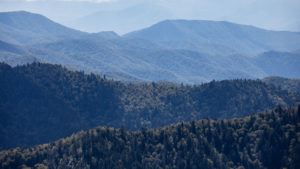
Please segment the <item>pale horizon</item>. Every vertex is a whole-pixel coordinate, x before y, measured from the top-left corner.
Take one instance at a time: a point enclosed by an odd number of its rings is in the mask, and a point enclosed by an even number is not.
[[[173,0],[156,0],[152,1],[146,0],[130,0],[128,1],[120,0],[32,0],[0,0],[0,12],[17,11],[26,11],[43,15],[56,22],[75,29],[92,33],[104,31],[113,31],[121,35],[133,31],[148,27],[161,21],[166,20],[182,19],[187,20],[199,20],[226,21],[245,25],[249,25],[268,30],[300,32],[300,22],[298,18],[300,18],[300,1],[294,0],[267,0],[263,1],[251,0],[230,0],[225,2],[218,0],[213,0],[209,1],[205,0],[181,0],[177,1]]]

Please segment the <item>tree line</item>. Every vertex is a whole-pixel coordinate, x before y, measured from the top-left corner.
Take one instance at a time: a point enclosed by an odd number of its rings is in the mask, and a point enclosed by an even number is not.
[[[272,108],[278,105],[286,107],[294,105],[300,101],[300,94],[280,89],[272,85],[268,85],[258,80],[233,80],[215,81],[199,85],[186,85],[163,83],[126,84],[93,74],[87,74],[82,71],[70,71],[63,67],[58,65],[35,63],[28,65],[13,67],[3,63],[0,66],[0,149],[6,149],[21,146],[21,147],[50,142],[70,135],[83,129],[90,129],[98,126],[123,127],[129,130],[138,130],[142,128],[156,128],[176,123],[182,121],[191,121],[205,118],[218,119],[227,119],[237,117],[243,117]]]
[[[1,168],[42,168],[57,169],[80,168],[101,168],[110,169],[108,168],[121,169],[127,168],[136,169],[153,169],[151,168],[164,169],[178,168],[183,169],[211,169],[237,168],[242,169],[279,169],[283,168],[296,169],[300,167],[300,140],[299,136],[300,130],[299,126],[300,120],[300,104],[298,107],[288,108],[285,109],[278,107],[274,110],[253,115],[242,118],[227,119],[221,120],[204,119],[197,121],[187,122],[183,122],[157,129],[147,129],[143,128],[138,131],[129,131],[122,128],[118,129],[106,127],[100,127],[80,132],[69,137],[47,144],[40,145],[30,148],[18,148],[0,152],[0,160]]]

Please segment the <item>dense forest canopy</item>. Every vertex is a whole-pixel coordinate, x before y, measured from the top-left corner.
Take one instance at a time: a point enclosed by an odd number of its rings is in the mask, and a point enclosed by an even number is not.
[[[272,109],[277,105],[285,106],[294,105],[300,101],[300,95],[290,91],[280,89],[257,80],[236,80],[214,81],[200,85],[183,85],[163,83],[135,84],[125,84],[92,74],[70,71],[61,66],[56,65],[35,63],[29,65],[13,67],[3,63],[0,66],[0,149],[12,148],[18,146],[29,146],[44,143],[68,136],[77,131],[98,126],[123,127],[129,130],[137,130],[141,128],[156,128],[183,121],[199,120],[203,118],[224,119],[236,117],[242,117],[268,109]]]
[[[300,32],[274,31],[223,21],[195,20],[165,20],[146,28],[122,35],[112,32],[87,33],[72,29],[55,22],[42,15],[23,11],[0,12],[0,169],[72,169],[96,169],[100,168],[129,169],[228,169],[300,169],[300,78],[300,49]],[[94,14],[81,18],[87,20]],[[128,8],[125,13],[134,8]]]
[[[153,130],[144,128],[135,132],[129,132],[123,128],[119,129],[104,127],[99,127],[86,131],[82,131],[67,138],[61,139],[55,142],[24,149],[18,148],[0,152],[0,167],[4,169],[15,168],[47,168],[51,169],[86,168],[101,168],[110,169],[137,168],[150,169],[154,168],[161,169],[176,168],[185,169],[219,169],[228,168],[251,169],[280,169],[284,168],[295,169],[300,168],[300,105],[299,107],[283,109],[279,107],[272,111],[261,113],[238,119],[222,120],[217,120],[205,119],[198,121],[180,123],[166,127]]]
[[[272,76],[270,77],[269,77],[262,79],[262,81],[268,84],[272,84],[278,87],[289,90],[298,92],[299,94],[300,92],[300,79],[298,78],[290,79],[276,76]]]

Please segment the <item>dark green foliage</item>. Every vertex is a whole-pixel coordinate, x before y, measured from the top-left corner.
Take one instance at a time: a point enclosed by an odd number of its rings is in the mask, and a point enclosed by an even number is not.
[[[0,152],[0,167],[4,169],[9,168],[23,168],[27,167],[34,168],[61,168],[65,169],[70,168],[123,168],[141,168],[146,169],[151,168],[167,168],[208,169],[212,168],[217,169],[234,168],[257,169],[261,168],[276,169],[286,168],[293,169],[299,168],[300,140],[299,136],[300,130],[299,126],[300,120],[300,106],[293,108],[283,109],[279,107],[273,111],[266,112],[246,117],[241,119],[219,120],[204,119],[199,121],[180,123],[166,127],[154,130],[148,130],[144,129],[134,132],[130,132],[123,129],[117,129],[104,127],[100,127],[86,131],[82,131],[67,138],[59,140],[53,143],[41,145],[31,148],[22,149],[18,148],[11,150]]]
[[[186,86],[182,85],[153,83],[149,84],[125,84],[99,77],[93,74],[87,75],[82,72],[71,72],[60,66],[55,65],[34,63],[26,66],[20,66],[13,68],[5,64],[0,64],[0,150],[20,146],[29,146],[44,143],[68,136],[77,131],[98,126],[123,127],[129,130],[137,130],[143,127],[148,128],[157,128],[181,121],[190,121],[205,118],[222,118],[242,117],[272,108],[277,105],[286,106],[293,105],[300,100],[299,94],[279,89],[257,80],[229,80],[217,82],[214,81],[203,85]]]

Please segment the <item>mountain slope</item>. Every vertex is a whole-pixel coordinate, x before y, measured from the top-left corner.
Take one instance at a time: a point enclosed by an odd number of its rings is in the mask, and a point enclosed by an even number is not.
[[[32,53],[28,48],[21,46],[8,43],[0,40],[0,62],[4,62],[9,64],[13,66],[19,65],[23,65],[27,63],[38,62],[42,62],[45,60],[43,60],[37,55],[32,54]]]
[[[187,86],[172,84],[160,84],[156,83],[146,84],[124,84],[102,78],[93,74],[87,76],[82,72],[71,72],[60,66],[36,63],[25,66],[20,66],[13,68],[5,64],[0,64],[0,138],[0,148],[5,149],[20,146],[33,145],[48,142],[71,134],[82,129],[87,129],[101,125],[106,126],[119,127],[123,126],[130,130],[136,130],[142,127],[155,128],[183,121],[190,121],[208,117],[213,118],[223,118],[242,117],[268,109],[272,108],[277,105],[286,106],[293,105],[300,101],[300,94],[279,89],[259,81],[247,80],[229,80],[209,83],[201,85]]]
[[[285,89],[298,92],[299,94],[300,92],[300,79],[289,79],[280,77],[276,77],[272,76],[274,77],[269,77],[262,79],[262,81],[268,84],[271,84],[275,86],[280,87],[284,89]]]
[[[174,49],[166,49],[160,45],[149,40],[127,39],[115,37],[111,39],[101,39],[90,37],[78,39],[70,39],[56,42],[37,45],[33,47],[39,49],[36,55],[35,49],[31,55],[39,56],[46,62],[59,64],[70,65],[78,70],[83,70],[107,75],[112,78],[119,80],[132,81],[168,81],[178,83],[197,84],[214,80],[218,80],[242,78],[252,79],[261,78],[274,75],[292,78],[300,77],[300,70],[297,68],[300,63],[300,54],[293,52],[266,52],[260,55],[251,58],[243,56],[239,54],[231,55],[211,55],[190,50]],[[47,51],[48,54],[39,54],[39,50]],[[115,75],[120,73],[120,77]]]
[[[218,80],[240,78],[249,78],[264,77],[265,73],[258,68],[245,58],[238,56],[230,56],[226,57],[218,56],[213,56],[206,54],[184,50],[167,50],[156,47],[148,48],[156,45],[149,42],[150,46],[142,45],[147,43],[147,41],[139,40],[138,45],[132,44],[132,41],[122,40],[107,41],[97,42],[84,39],[82,40],[75,40],[52,43],[41,47],[43,48],[63,54],[73,59],[73,64],[80,69],[87,70],[93,72],[101,72],[105,74],[108,72],[123,72],[144,81],[158,81],[165,80],[178,83],[197,83],[206,82],[214,79]],[[120,44],[119,41],[124,41],[124,44]]]
[[[249,59],[238,55],[228,56],[217,56],[186,50],[175,50],[165,49],[159,45],[150,41],[134,39],[129,40],[115,36],[107,38],[97,38],[101,35],[89,35],[84,38],[78,39],[68,39],[50,43],[40,44],[25,48],[27,52],[26,54],[10,53],[9,57],[5,55],[0,56],[1,60],[14,66],[17,63],[25,64],[34,61],[67,65],[70,69],[83,70],[100,74],[104,74],[109,77],[119,80],[128,81],[146,81],[150,82],[155,81],[167,81],[179,83],[184,83],[197,84],[215,79],[216,80],[243,78],[262,78],[268,76],[262,70],[253,64]],[[33,60],[32,56],[38,59]]]
[[[291,77],[296,78],[300,76],[298,66],[299,54],[295,52],[273,52],[265,53],[256,57],[250,58],[240,54],[231,53],[242,53],[232,49],[232,45],[240,51],[258,52],[258,46],[265,46],[263,50],[269,49],[267,44],[273,42],[278,50],[283,50],[280,45],[293,47],[298,36],[288,32],[276,32],[261,30],[257,28],[224,22],[200,21],[188,21],[178,20],[161,22],[148,29],[122,37],[113,32],[101,32],[93,34],[83,33],[60,25],[40,15],[26,12],[7,12],[0,14],[0,24],[5,25],[0,27],[1,42],[0,47],[0,60],[13,66],[35,62],[61,64],[73,70],[82,70],[106,76],[110,78],[127,82],[149,82],[168,81],[173,83],[196,84],[217,80],[244,78],[249,79],[263,78],[272,75]],[[131,39],[131,35],[142,33],[145,39],[139,37]],[[210,52],[218,50],[217,54],[207,54],[217,52]],[[283,62],[284,66],[278,69]],[[173,44],[178,45],[176,48]]]
[[[298,33],[278,31],[269,31],[250,26],[236,24],[222,21],[188,20],[165,20],[167,21],[160,22],[150,27],[141,30],[126,34],[125,37],[132,38],[140,38],[153,40],[171,48],[181,48],[199,51],[206,53],[219,54],[227,55],[228,54],[238,53],[250,56],[271,50],[286,51],[293,51],[299,49],[300,39],[300,34]]]
[[[300,63],[300,53],[294,52],[285,52],[269,51],[271,52],[266,52],[257,56],[253,58],[252,58],[255,65],[256,65],[260,68],[267,74],[270,76],[279,76],[289,78],[300,78],[300,71],[299,67]]]
[[[32,167],[37,168],[105,168],[107,169],[114,168],[197,168],[201,169],[220,168],[241,168],[278,169],[285,168],[296,169],[300,167],[299,159],[300,149],[299,136],[296,135],[299,133],[300,113],[300,106],[297,108],[281,109],[280,107],[272,111],[249,116],[241,119],[221,120],[215,120],[207,119],[185,123],[181,123],[155,130],[147,130],[143,129],[137,132],[130,132],[123,129],[116,129],[104,127],[100,127],[86,131],[82,131],[67,138],[59,140],[53,143],[36,146],[32,148],[21,149],[19,148],[7,151],[0,152],[0,162],[3,169],[10,168]]]
[[[40,43],[53,41],[60,40],[72,37],[73,38],[82,36],[87,34],[82,32],[68,28],[52,21],[45,17],[41,15],[27,12],[23,11],[19,11],[15,12],[0,12],[0,40],[15,44],[24,45]]]

